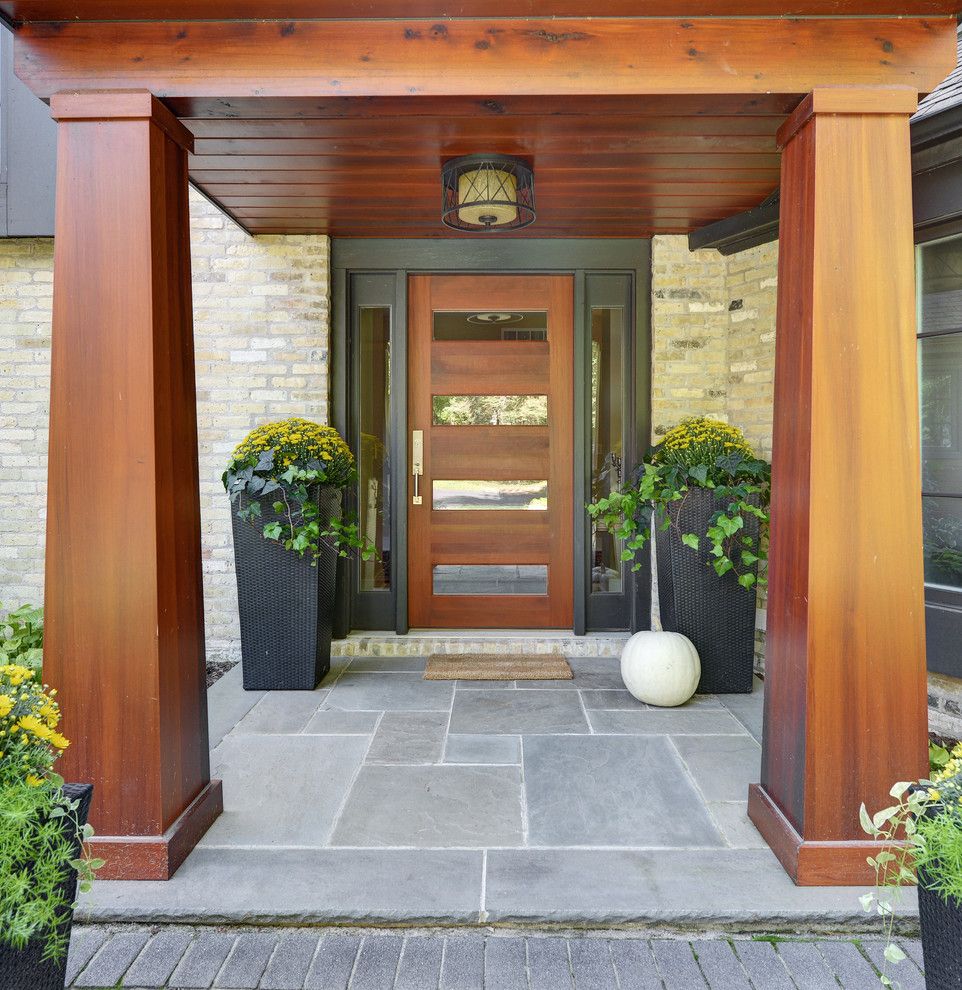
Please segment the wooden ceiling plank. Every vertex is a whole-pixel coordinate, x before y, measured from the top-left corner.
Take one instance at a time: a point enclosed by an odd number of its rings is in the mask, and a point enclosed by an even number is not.
[[[287,119],[309,120],[368,119],[374,120],[429,117],[474,117],[497,120],[520,116],[539,116],[552,119],[573,116],[643,116],[647,117],[706,116],[742,118],[752,116],[786,116],[794,110],[800,99],[799,95],[772,93],[746,94],[709,93],[694,95],[570,95],[564,100],[546,104],[543,98],[520,95],[463,97],[456,96],[348,97],[307,98],[300,97],[169,97],[165,101],[170,109],[189,124],[195,120],[256,120]]]
[[[662,116],[594,114],[558,117],[543,114],[505,117],[439,115],[406,120],[402,133],[410,138],[437,139],[453,136],[482,140],[507,136],[536,139],[575,136],[607,139],[684,137],[773,137],[788,115],[726,116],[680,115]],[[379,118],[356,117],[332,119],[242,119],[234,118],[181,120],[197,140],[307,139],[333,141],[384,138],[386,128],[399,131],[394,122]]]
[[[683,19],[468,19],[445,21],[365,21],[360,31],[356,20],[258,22],[81,22],[25,25],[15,34],[16,72],[42,99],[74,88],[147,89],[161,97],[192,96],[484,96],[497,91],[541,95],[808,92],[816,86],[902,86],[927,93],[951,71],[957,54],[955,18],[762,19],[709,17]]]

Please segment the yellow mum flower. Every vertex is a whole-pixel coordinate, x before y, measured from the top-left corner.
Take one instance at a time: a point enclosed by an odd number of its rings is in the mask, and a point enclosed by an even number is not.
[[[31,773],[26,775],[26,782],[29,786],[34,787],[38,787],[43,783],[42,779],[34,774]]]
[[[4,694],[0,694],[0,717],[4,717],[9,714],[13,707],[13,699],[8,695]]]
[[[43,740],[49,740],[52,734],[50,728],[38,718],[32,715],[26,715],[21,718],[19,722],[19,727],[23,730]]]
[[[56,732],[51,734],[50,741],[54,747],[61,751],[69,747],[70,743],[62,734]]]

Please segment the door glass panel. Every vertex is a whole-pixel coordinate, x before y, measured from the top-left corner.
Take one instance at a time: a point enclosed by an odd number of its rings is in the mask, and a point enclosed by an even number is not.
[[[359,562],[360,591],[387,590],[391,585],[390,478],[390,408],[391,394],[390,371],[390,307],[360,307],[358,314],[360,448],[358,454],[359,499],[358,504],[359,527],[361,535],[374,543],[379,552],[379,559]]]
[[[547,395],[435,395],[432,400],[433,410],[433,426],[511,425],[520,426],[543,426],[548,424],[548,410]]]
[[[623,479],[623,445],[625,408],[623,356],[624,352],[624,310],[620,307],[592,307],[591,318],[591,495],[592,502],[621,487]],[[624,565],[621,559],[624,542],[607,529],[600,519],[591,520],[592,559],[591,564],[591,593],[621,593],[625,584]]]
[[[494,311],[439,312],[433,313],[433,336],[435,341],[547,341],[547,311],[523,312],[498,310]]]
[[[491,510],[546,510],[548,506],[548,485],[546,480],[518,481],[474,480],[433,480],[432,485],[432,504],[434,509],[445,510],[464,510],[468,509]]]
[[[962,494],[962,333],[921,339],[920,344],[920,380],[922,443],[923,491],[930,494]]]
[[[925,577],[926,583],[962,589],[962,498],[923,498],[923,534]]]
[[[438,595],[546,595],[548,588],[548,565],[450,564],[433,566],[433,594]]]

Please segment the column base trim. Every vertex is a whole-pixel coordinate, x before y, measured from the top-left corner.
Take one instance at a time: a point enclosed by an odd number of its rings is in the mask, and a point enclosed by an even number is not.
[[[222,784],[220,780],[210,780],[176,821],[162,835],[134,836],[95,836],[90,844],[91,856],[105,860],[105,865],[97,874],[98,880],[169,880],[223,810]]]
[[[795,884],[799,886],[872,886],[876,880],[874,870],[866,863],[867,857],[875,855],[882,849],[881,844],[868,840],[811,841],[803,838],[760,783],[749,786],[748,815]]]

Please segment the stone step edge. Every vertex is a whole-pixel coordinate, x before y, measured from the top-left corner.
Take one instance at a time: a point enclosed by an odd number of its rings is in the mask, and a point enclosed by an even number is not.
[[[496,654],[507,653],[522,656],[537,656],[556,652],[571,657],[619,657],[629,634],[591,637],[556,637],[548,638],[514,637],[496,638],[490,637],[468,638],[415,634],[395,637],[367,636],[353,636],[332,642],[332,655],[358,657],[405,657],[438,654],[444,655],[470,653]]]

